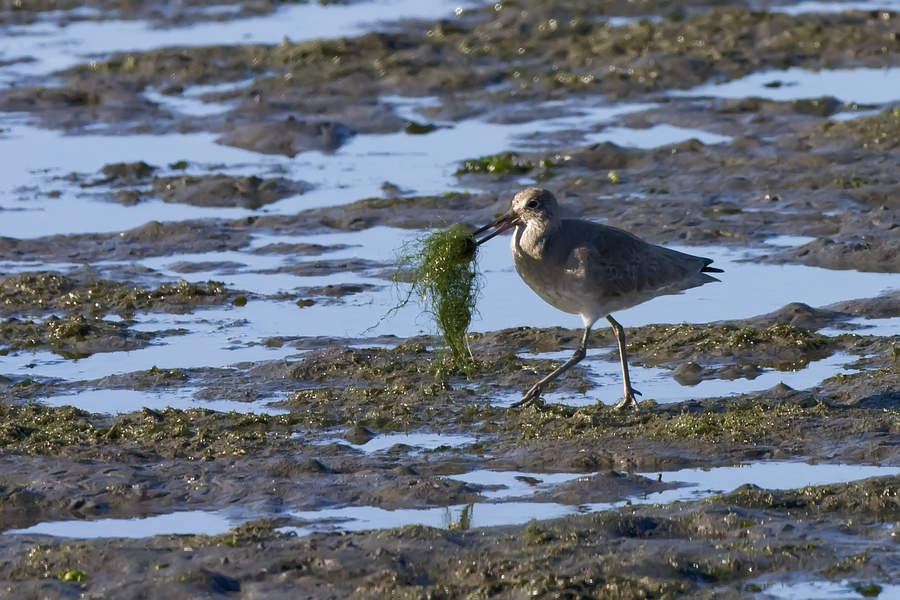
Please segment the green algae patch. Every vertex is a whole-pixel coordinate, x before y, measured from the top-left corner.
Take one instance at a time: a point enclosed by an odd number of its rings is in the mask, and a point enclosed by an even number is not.
[[[767,328],[743,327],[729,324],[719,325],[697,325],[687,324],[641,327],[628,345],[629,354],[636,357],[648,357],[659,363],[672,360],[717,357],[752,357],[766,363],[790,365],[794,361],[808,362],[809,358],[818,358],[826,354],[834,345],[834,340],[820,334],[785,323],[777,323]]]
[[[402,246],[397,255],[397,273],[394,280],[406,279],[411,283],[409,291],[397,308],[404,307],[414,296],[423,309],[431,315],[452,356],[453,362],[458,369],[468,373],[474,368],[474,359],[468,347],[466,336],[478,299],[480,284],[476,268],[477,253],[474,240],[466,225],[454,225],[447,229],[420,236]]]
[[[0,313],[25,312],[29,314],[54,311],[81,312],[92,314],[103,314],[114,312],[123,315],[133,313],[138,310],[161,310],[178,313],[189,312],[194,306],[224,304],[231,295],[222,282],[190,283],[184,280],[171,284],[164,284],[154,289],[146,289],[110,280],[82,281],[56,272],[38,272],[21,274],[0,279]]]
[[[61,572],[57,574],[57,578],[63,581],[70,582],[82,582],[87,580],[88,578],[87,574],[83,571],[70,569],[70,570],[61,571]]]
[[[420,123],[412,121],[407,121],[404,127],[405,134],[414,135],[424,135],[432,132],[438,129],[439,126],[429,123]]]
[[[21,406],[0,404],[0,449],[38,455],[58,455],[66,449],[80,448],[81,452],[93,455],[123,444],[136,444],[145,450],[169,457],[185,458],[189,460],[210,460],[223,456],[238,456],[270,445],[291,444],[289,437],[294,420],[291,415],[270,416],[263,414],[220,413],[203,409],[180,410],[176,409],[153,410],[145,408],[141,411],[112,417],[90,413],[70,406],[52,407],[35,404]]]
[[[463,161],[461,168],[456,171],[456,175],[460,175],[472,173],[511,174],[525,174],[533,170],[536,166],[534,162],[523,158],[516,154],[507,152],[507,153],[496,154]]]
[[[172,536],[172,538],[178,540],[184,545],[195,547],[212,547],[216,546],[237,547],[255,545],[284,537],[289,534],[279,533],[276,529],[276,524],[274,520],[265,518],[246,523],[234,528],[223,534],[211,536],[205,535]]]
[[[27,319],[21,320],[14,317],[0,321],[0,353],[7,354],[25,350],[47,349],[67,358],[81,358],[95,353],[133,350],[143,347],[153,338],[175,332],[156,333],[131,331],[125,323],[111,321],[76,314],[60,318],[54,315],[42,322]]]
[[[718,440],[726,440],[731,443],[746,444],[791,439],[796,429],[797,422],[802,419],[812,426],[815,422],[826,420],[833,411],[824,405],[807,408],[791,403],[773,405],[761,404],[727,405],[724,411],[708,410],[698,413],[684,412],[661,421],[650,436],[656,439],[671,440],[696,439],[711,441]]]

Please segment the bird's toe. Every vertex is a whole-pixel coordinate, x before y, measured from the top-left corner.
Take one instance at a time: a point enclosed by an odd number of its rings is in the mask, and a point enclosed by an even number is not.
[[[636,411],[641,410],[638,403],[633,395],[628,395],[615,405],[615,409],[620,410],[632,409]]]
[[[525,394],[521,400],[509,406],[512,408],[522,408],[530,406],[536,402],[539,399],[542,388],[535,386]]]

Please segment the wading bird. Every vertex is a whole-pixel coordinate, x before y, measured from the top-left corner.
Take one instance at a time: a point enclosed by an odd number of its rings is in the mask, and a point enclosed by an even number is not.
[[[579,219],[560,219],[557,199],[546,189],[528,188],[515,195],[509,212],[476,231],[473,237],[494,229],[475,244],[480,245],[508,229],[515,228],[510,245],[516,270],[527,285],[549,304],[567,313],[580,315],[584,325],[583,341],[571,359],[535,384],[514,407],[528,406],[538,399],[544,388],[584,358],[592,326],[604,316],[613,327],[620,355],[625,395],[616,408],[638,407],[635,396],[641,394],[632,387],[628,369],[624,329],[610,314],[638,305],[661,295],[672,294],[718,280],[707,273],[722,273],[721,269],[710,267],[712,260],[687,254],[649,243],[624,230]]]

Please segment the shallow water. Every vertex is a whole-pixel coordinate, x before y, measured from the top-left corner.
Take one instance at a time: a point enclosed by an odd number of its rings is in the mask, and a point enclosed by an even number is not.
[[[853,583],[845,580],[840,582],[824,581],[815,581],[792,583],[778,583],[764,584],[763,597],[769,597],[781,600],[854,600],[870,596],[865,596],[854,589]],[[900,597],[900,585],[886,585],[878,584],[882,591],[876,596],[883,600],[895,600]],[[864,581],[859,583],[866,585],[872,582]]]
[[[223,367],[246,361],[275,360],[298,354],[290,345],[274,348],[260,344],[263,338],[282,336],[365,337],[390,334],[406,337],[434,331],[431,321],[411,305],[379,323],[380,319],[399,301],[398,291],[386,281],[342,273],[321,277],[302,277],[281,274],[269,275],[250,272],[224,275],[213,271],[188,276],[192,280],[220,279],[237,288],[268,292],[339,283],[372,283],[379,287],[343,298],[344,302],[299,308],[291,301],[251,300],[242,308],[230,306],[198,310],[192,315],[147,314],[138,316],[135,331],[158,331],[183,327],[189,334],[162,338],[145,348],[125,353],[97,354],[73,362],[46,351],[2,357],[0,372],[85,381],[116,373],[157,368]],[[719,283],[712,283],[680,295],[664,296],[616,315],[626,328],[657,323],[696,323],[747,318],[776,310],[793,301],[818,306],[864,297],[874,297],[899,285],[895,274],[836,271],[799,265],[759,264],[745,260],[754,252],[704,246],[700,251],[726,270]],[[515,272],[504,239],[484,246],[479,260],[485,283],[471,330],[477,332],[524,326],[545,327],[554,326],[581,328],[580,318],[553,309],[531,291]],[[644,386],[635,386],[648,397],[651,392],[665,401],[711,393],[727,394],[730,385],[737,391],[750,384],[754,390],[765,389],[780,382],[807,387],[821,380],[816,364],[795,374],[766,372],[754,381],[705,381],[688,395],[665,371],[636,369]],[[379,261],[391,261],[394,246],[412,232],[384,228],[361,235],[346,233],[317,236],[291,236],[290,242],[333,244],[350,243],[358,236],[359,247],[338,251],[341,258],[357,256]],[[267,256],[228,252],[191,256],[198,261],[232,260],[271,267],[278,260]],[[603,382],[618,382],[617,367],[613,363],[596,367]],[[162,268],[182,257],[145,261]],[[838,363],[819,363],[838,369]],[[698,252],[695,248],[677,248],[689,252]],[[591,398],[573,401],[593,403]],[[276,239],[265,237],[266,244]]]
[[[164,94],[152,89],[145,90],[143,94],[147,99],[174,113],[185,115],[201,117],[222,114],[234,106],[239,101],[213,102],[206,102],[200,98],[203,94],[228,92],[251,86],[253,80],[233,83],[186,86],[180,95]]]
[[[832,96],[847,103],[870,104],[882,104],[900,100],[900,86],[895,85],[900,77],[900,68],[863,68],[811,71],[793,67],[782,71],[766,71],[751,74],[743,78],[725,83],[706,84],[689,90],[669,92],[673,96],[731,98],[756,97],[779,101],[819,98],[825,96]],[[776,82],[780,84],[776,87],[766,87]]]
[[[517,502],[477,503],[468,508],[464,505],[426,509],[409,509],[389,511],[375,507],[352,507],[311,511],[292,511],[291,516],[301,521],[315,521],[304,526],[282,528],[303,535],[322,530],[355,531],[386,528],[417,524],[446,528],[451,523],[458,523],[464,510],[469,511],[470,527],[480,527],[521,524],[533,519],[551,519],[571,514],[605,511],[629,504],[660,503],[699,500],[715,494],[727,492],[747,483],[768,489],[790,489],[807,485],[821,485],[847,482],[875,476],[897,475],[900,471],[898,467],[870,467],[854,465],[812,465],[804,463],[779,461],[709,469],[689,469],[661,473],[661,481],[683,483],[683,487],[611,503],[593,503],[576,506],[550,502],[540,503]],[[526,496],[548,488],[542,485],[532,490],[523,482],[515,480],[516,476],[543,479],[557,484],[594,474],[554,474],[478,471],[450,478],[484,485],[494,483],[507,486],[505,490],[489,492],[484,496],[497,498]],[[655,477],[657,473],[642,473],[648,477]]]
[[[852,333],[869,336],[891,336],[900,335],[900,317],[886,318],[876,318],[870,319],[863,317],[858,317],[847,321],[843,323],[844,327],[837,327],[823,328],[819,333],[829,336],[835,336],[848,333]]]
[[[610,142],[620,146],[648,149],[679,143],[691,139],[695,139],[707,145],[727,143],[731,141],[731,137],[695,129],[678,127],[667,124],[658,124],[646,129],[633,129],[621,127],[608,127],[597,133],[589,135],[586,140],[589,143],[595,143]]]
[[[91,199],[76,185],[50,179],[73,172],[91,173],[110,163],[144,161],[152,165],[162,166],[182,158],[203,163],[254,164],[253,171],[261,176],[279,161],[238,149],[214,144],[215,134],[204,133],[168,135],[90,136],[69,136],[56,131],[42,129],[24,124],[21,119],[0,114],[0,128],[11,130],[0,138],[0,153],[5,157],[6,165],[3,184],[0,188],[0,207],[13,210],[4,213],[0,223],[0,236],[30,238],[57,234],[124,231],[154,220],[175,221],[209,217],[238,218],[248,213],[246,209],[206,209],[183,204],[169,204],[157,201],[128,206]],[[44,194],[52,189],[62,192],[60,198],[49,198]],[[177,148],[177,155],[173,156],[173,148]],[[34,186],[44,192],[35,192]]]
[[[26,529],[6,531],[3,535],[25,534],[46,535],[82,539],[90,539],[104,537],[141,538],[156,535],[217,535],[239,525],[247,519],[229,518],[223,512],[192,510],[171,513],[149,517],[129,519],[103,519],[91,521],[70,520],[41,523]]]
[[[84,390],[74,394],[67,394],[38,399],[37,403],[52,406],[71,406],[94,413],[109,414],[113,415],[139,411],[145,408],[156,410],[171,408],[183,410],[200,408],[221,412],[234,412],[250,414],[267,414],[271,415],[288,414],[287,410],[269,405],[267,401],[244,402],[231,400],[200,400],[193,397],[198,390],[193,388],[181,388],[161,391],[145,391],[121,389],[94,389]]]
[[[697,138],[708,143],[727,143],[727,137],[698,130],[659,125],[645,131],[612,126],[594,134],[584,133],[621,115],[653,108],[652,104],[595,105],[570,103],[559,116],[515,124],[499,124],[476,118],[445,126],[427,135],[387,134],[355,136],[334,153],[304,152],[294,157],[266,156],[213,143],[217,134],[200,133],[186,134],[110,136],[69,136],[27,125],[18,117],[0,116],[0,126],[7,124],[11,132],[0,137],[0,153],[10,156],[10,176],[0,190],[0,208],[11,209],[0,223],[0,235],[26,238],[65,233],[126,231],[152,220],[169,221],[213,217],[230,219],[261,212],[291,214],[304,209],[345,204],[362,198],[383,196],[381,185],[387,181],[421,195],[436,195],[453,190],[462,191],[454,173],[464,159],[499,153],[513,148],[541,145],[527,136],[569,131],[572,142],[611,141],[620,145],[647,148]],[[202,173],[206,165],[217,165],[215,171],[233,175],[286,176],[312,183],[316,188],[304,194],[286,198],[259,211],[240,208],[209,208],[150,200],[131,207],[94,199],[77,185],[51,179],[71,172],[92,173],[109,163],[142,161],[161,167],[181,159],[189,161],[189,173]],[[49,198],[33,189],[61,191],[59,198]],[[428,103],[421,100],[410,104],[415,108]],[[393,103],[401,106],[405,103],[395,97]]]
[[[156,367],[160,369],[210,367],[224,367],[242,362],[276,360],[298,352],[290,346],[272,347],[261,344],[262,337],[289,334],[290,319],[284,319],[288,312],[300,311],[293,303],[270,303],[253,312],[253,322],[244,319],[251,316],[250,312],[235,308],[215,309],[191,315],[148,315],[135,329],[146,327],[153,330],[183,327],[191,331],[187,335],[171,337],[138,350],[94,355],[76,360],[66,359],[46,351],[4,357],[0,364],[3,371],[8,373],[16,370],[31,377],[56,377],[69,380],[91,380],[114,374],[146,370]]]
[[[560,484],[586,477],[590,477],[594,474],[570,473],[536,473],[512,471],[474,470],[463,474],[450,476],[448,478],[468,483],[483,486],[499,487],[495,490],[487,490],[482,493],[484,497],[494,500],[529,497],[543,491],[547,491]]]
[[[505,502],[501,503],[477,503],[473,505],[457,505],[439,508],[386,510],[375,507],[353,507],[315,511],[295,511],[289,515],[299,521],[310,521],[309,525],[296,527],[282,527],[280,531],[293,532],[299,535],[308,535],[317,531],[358,531],[399,527],[416,524],[446,529],[467,519],[469,527],[480,527],[524,524],[534,519],[552,519],[582,512],[578,507],[551,503]],[[464,517],[464,511],[469,515]]]
[[[384,434],[378,435],[364,444],[352,444],[341,438],[333,438],[322,440],[322,444],[333,443],[346,445],[366,453],[374,453],[387,450],[397,445],[403,445],[410,446],[420,451],[428,451],[440,448],[456,448],[465,446],[476,442],[476,438],[468,435],[460,435],[416,432],[414,433],[406,433]]]
[[[690,484],[685,487],[664,491],[648,496],[647,500],[654,503],[666,503],[674,501],[692,501],[713,494],[729,492],[747,483],[765,489],[794,489],[809,486],[827,485],[850,482],[878,476],[891,476],[900,474],[900,467],[889,467],[822,463],[814,464],[792,461],[764,461],[729,467],[702,469],[687,469],[661,473],[663,482],[679,482]],[[648,478],[653,473],[644,473]]]
[[[779,235],[765,239],[766,244],[778,247],[799,247],[816,240],[817,238],[809,236],[785,235]]]

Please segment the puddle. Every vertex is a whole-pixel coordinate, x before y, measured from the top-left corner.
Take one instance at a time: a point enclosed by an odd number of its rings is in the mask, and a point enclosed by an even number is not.
[[[501,486],[496,490],[487,490],[481,494],[486,498],[495,499],[518,498],[531,496],[543,491],[547,491],[560,484],[586,477],[590,477],[594,474],[574,473],[536,473],[509,471],[477,470],[462,474],[450,476],[447,478],[483,486]]]
[[[848,121],[877,115],[881,113],[882,109],[873,109],[869,110],[849,110],[829,116],[829,120],[834,121]]]
[[[455,448],[466,446],[477,442],[476,438],[471,436],[429,433],[413,433],[407,434],[400,433],[379,435],[364,444],[352,444],[341,438],[325,440],[321,443],[339,443],[367,453],[373,453],[387,450],[396,445],[401,444],[428,451],[446,447]]]
[[[352,258],[365,258],[372,261],[393,263],[396,258],[396,253],[404,242],[420,235],[420,231],[380,226],[352,232],[337,231],[321,234],[288,236],[263,234],[254,236],[246,252],[250,252],[276,244],[303,244],[323,246],[322,254],[296,255],[288,255],[297,262],[323,260],[342,260]],[[179,261],[185,255],[179,255]]]
[[[780,235],[765,239],[765,244],[778,247],[790,248],[799,247],[816,240],[816,237],[791,235]]]
[[[311,192],[270,205],[268,210],[282,214],[291,214],[303,209],[345,204],[361,198],[383,196],[381,187],[385,180],[420,195],[439,195],[448,191],[462,189],[454,174],[463,160],[509,151],[514,148],[537,150],[545,144],[543,134],[566,131],[570,136],[569,142],[578,143],[586,139],[585,131],[610,121],[619,116],[652,108],[654,104],[580,105],[570,103],[564,116],[512,124],[501,124],[475,118],[457,123],[436,123],[446,125],[426,135],[409,135],[404,133],[357,135],[332,155],[324,156],[318,152],[306,152],[296,156],[291,167],[318,188]],[[618,135],[609,137],[622,145],[628,145],[624,136],[635,130],[623,129]],[[402,101],[395,98],[390,101],[403,114],[411,109]],[[413,107],[422,105],[420,100]],[[415,120],[424,120],[419,115]]]
[[[752,74],[740,79],[720,84],[707,84],[685,91],[668,92],[673,96],[731,98],[757,97],[778,101],[818,98],[831,95],[847,103],[870,104],[883,104],[900,100],[900,86],[894,85],[900,76],[900,68],[864,68],[812,71],[793,67],[782,71],[771,70]],[[774,82],[781,82],[779,87],[765,87]]]
[[[881,591],[877,595],[872,593],[865,595],[858,591],[856,587],[870,585],[870,581],[854,582],[844,580],[839,583],[827,581],[818,581],[794,583],[776,583],[758,582],[762,590],[761,598],[768,597],[784,600],[850,600],[876,596],[882,600],[895,600],[900,597],[900,585],[889,585],[877,584]]]
[[[69,405],[88,412],[113,415],[139,411],[145,408],[156,410],[171,408],[183,410],[201,408],[225,413],[230,412],[249,414],[267,414],[271,415],[288,414],[288,410],[271,406],[265,401],[244,402],[229,400],[198,400],[193,397],[197,391],[194,387],[161,391],[146,391],[113,389],[99,389],[85,390],[75,394],[62,395],[39,399],[38,403],[55,407]]]
[[[586,136],[589,143],[611,142],[619,146],[633,147],[643,149],[651,149],[661,146],[679,143],[691,139],[695,139],[707,145],[726,143],[731,142],[731,137],[696,129],[678,127],[667,124],[659,124],[646,129],[632,129],[620,127],[607,127],[598,133]]]
[[[149,89],[145,90],[143,95],[149,100],[156,103],[173,112],[185,115],[201,117],[222,114],[231,108],[235,101],[221,102],[205,102],[199,97],[207,93],[232,91],[251,85],[253,81],[243,81],[235,83],[190,86],[185,88],[182,94],[174,95],[165,95],[155,90]]]
[[[257,271],[266,270],[276,270],[289,263],[300,262],[290,255],[269,255],[230,251],[198,254],[189,254],[145,259],[136,263],[155,270],[168,277],[193,281],[217,280],[222,282],[232,289],[249,290],[256,294],[269,295],[292,291],[298,288],[315,287],[343,284],[362,284],[383,287],[391,285],[388,281],[358,274],[354,272],[337,272],[325,275],[302,276],[284,272],[274,273],[262,273]],[[185,273],[171,269],[180,263],[225,262],[242,264],[243,266],[232,265],[223,269],[202,270]],[[337,255],[307,257],[311,260],[324,260],[338,259]],[[111,266],[118,263],[94,263],[95,267]],[[382,269],[375,267],[376,273]],[[371,259],[367,255],[362,258]]]
[[[203,511],[183,511],[150,517],[130,519],[106,519],[86,521],[73,520],[40,523],[29,528],[6,531],[3,535],[44,535],[80,539],[111,538],[143,538],[156,535],[219,535],[247,520],[235,520],[219,512]]]
[[[892,476],[900,474],[900,467],[890,467],[838,464],[813,464],[791,461],[764,461],[735,466],[705,469],[687,469],[661,473],[661,482],[682,482],[685,487],[662,491],[647,496],[646,501],[663,504],[676,501],[690,501],[697,500],[716,494],[730,492],[744,484],[751,484],[766,489],[797,489],[807,486],[829,485],[850,482],[878,476]],[[654,478],[657,473],[642,473],[645,477]]]
[[[900,335],[900,317],[868,319],[864,317],[858,317],[842,323],[843,327],[833,327],[821,329],[819,333],[828,336],[835,336],[847,333],[853,333],[866,336],[878,336],[883,337]]]
[[[322,531],[358,531],[374,529],[385,529],[417,524],[431,527],[448,529],[465,522],[468,528],[524,524],[533,519],[540,520],[557,518],[582,512],[578,507],[551,503],[506,502],[502,503],[479,503],[436,508],[387,510],[375,507],[352,507],[314,511],[294,511],[288,515],[299,521],[311,521],[307,525],[299,527],[283,527],[278,531],[295,533],[300,536]]]
[[[670,403],[696,399],[734,396],[769,389],[781,383],[798,390],[808,389],[839,373],[852,373],[857,371],[846,369],[846,364],[855,362],[858,357],[841,353],[836,353],[829,357],[815,362],[795,371],[781,371],[766,369],[752,379],[745,378],[704,380],[693,386],[680,385],[674,378],[671,370],[650,367],[630,366],[629,371],[634,388],[642,393],[642,399],[652,399],[660,403]],[[623,386],[620,363],[616,361],[597,360],[597,354],[607,354],[612,348],[589,351],[588,357],[579,365],[588,368],[593,386],[584,394],[571,391],[552,392],[541,395],[545,402],[573,406],[586,406],[601,402],[605,404],[616,404],[621,398]],[[523,390],[493,397],[490,402],[496,406],[508,406],[521,399]],[[571,357],[571,352],[541,354],[536,357],[564,361]]]

